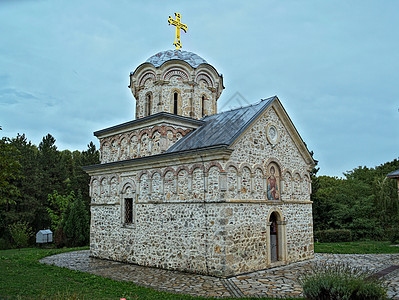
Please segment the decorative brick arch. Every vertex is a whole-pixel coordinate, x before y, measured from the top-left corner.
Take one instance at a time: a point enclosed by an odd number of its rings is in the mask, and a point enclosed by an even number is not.
[[[166,135],[168,131],[171,131],[173,134],[174,137],[176,133],[176,129],[174,127],[168,126],[164,126],[164,132]]]
[[[288,173],[292,178],[292,173],[289,169],[286,169],[282,170],[282,175],[284,176]]]
[[[299,171],[298,170],[294,170],[292,173],[292,178],[294,178],[296,174],[297,175],[298,175],[300,180],[302,181],[302,177]]]
[[[198,83],[202,80],[205,81],[208,87],[215,87],[214,80],[213,82],[212,76],[208,76],[210,75],[203,71],[200,71],[196,76],[194,81],[197,83]]]
[[[139,134],[138,136],[137,131],[133,131],[132,133],[128,134],[129,143],[134,136],[137,137],[138,141],[139,139]]]
[[[244,168],[247,167],[250,171],[251,177],[253,173],[253,171],[251,167],[248,163],[244,162],[245,163],[241,163],[239,169],[239,173],[241,174]]]
[[[140,131],[139,135],[139,139],[140,141],[142,137],[146,132],[148,135],[149,138],[151,134],[151,131],[148,129],[144,129]]]
[[[136,191],[136,185],[133,179],[126,178],[121,182],[120,187],[119,193],[121,194],[125,194],[127,187],[130,187],[134,194]]]
[[[183,137],[187,132],[185,131],[187,130],[185,130],[181,128],[177,128],[175,131],[175,135],[177,133],[181,133]]]
[[[238,167],[237,163],[229,161],[229,162],[226,163],[225,168],[226,172],[228,169],[228,168],[233,167],[236,169],[236,172],[239,172],[239,165]]]
[[[152,70],[147,70],[145,71],[144,71],[142,75],[141,75],[139,80],[137,81],[139,82],[138,86],[140,87],[146,84],[145,83],[148,79],[154,80],[156,79],[156,75],[154,71]]]
[[[180,171],[185,170],[186,170],[189,175],[191,175],[189,167],[185,165],[181,165],[183,166],[179,166],[176,170],[176,174],[178,175]]]
[[[180,77],[182,80],[183,81],[187,81],[189,80],[189,76],[187,72],[183,68],[177,67],[172,67],[168,69],[164,71],[164,72],[162,75],[162,79],[168,81],[172,78],[170,77],[176,76]]]
[[[256,164],[252,167],[253,173],[252,171],[253,175],[257,169],[260,169],[263,175],[264,176],[265,176],[265,172],[266,174],[264,167],[260,164]]]
[[[115,142],[116,145],[120,144],[119,143],[119,136],[114,136],[110,139],[111,141],[110,140],[111,147],[114,142]]]
[[[92,177],[90,181],[89,188],[90,186],[90,193],[89,193],[91,198],[94,198],[94,186],[94,182],[97,182],[98,189],[100,189],[100,180],[99,182],[98,177]],[[100,190],[98,190],[97,193],[100,194]],[[94,200],[96,199],[92,199]]]
[[[176,171],[171,167],[167,167],[163,172],[162,177],[165,177],[165,174],[170,171],[172,172],[173,176],[176,176]]]
[[[163,128],[160,126],[155,126],[151,129],[150,133],[150,137],[151,139],[156,131],[158,131],[161,135],[162,133]]]
[[[193,173],[197,168],[201,169],[202,172],[205,172],[205,168],[203,164],[196,163],[198,164],[194,164],[191,168],[189,174],[193,174]]]
[[[104,138],[100,140],[100,150],[104,145],[104,144],[108,143],[108,138]]]
[[[95,182],[95,180],[99,181],[99,177],[95,176],[92,176],[90,180],[89,186],[90,185],[91,186],[94,180]]]
[[[207,166],[205,170],[206,173],[208,173],[210,168],[214,166],[218,167],[219,168],[219,172],[223,172],[224,170],[219,162],[210,162]]]
[[[272,157],[268,159],[264,164],[265,171],[267,172],[268,165],[271,163],[274,163],[278,165],[280,172],[282,172],[282,163],[276,158]]]
[[[144,175],[144,174],[148,176],[149,174],[150,173],[146,170],[142,170],[144,171],[140,171],[137,176],[137,178],[140,182],[142,176]]]
[[[100,184],[104,181],[102,180],[106,180],[106,183],[109,184],[109,177],[107,176],[102,176],[98,177],[98,179],[100,183]]]
[[[152,177],[156,174],[159,174],[162,178],[162,174],[163,175],[161,171],[162,170],[156,169],[149,172],[149,177],[152,178],[154,178]]]

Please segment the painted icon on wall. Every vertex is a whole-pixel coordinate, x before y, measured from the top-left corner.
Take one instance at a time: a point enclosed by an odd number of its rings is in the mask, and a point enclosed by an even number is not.
[[[267,199],[270,200],[280,200],[280,174],[278,166],[274,163],[271,163],[268,168],[267,189]]]

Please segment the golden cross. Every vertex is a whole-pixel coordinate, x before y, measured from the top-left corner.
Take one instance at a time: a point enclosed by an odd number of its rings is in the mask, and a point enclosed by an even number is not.
[[[168,21],[169,25],[173,25],[177,27],[176,28],[175,42],[172,44],[176,46],[176,50],[179,50],[180,47],[182,47],[180,39],[180,29],[182,29],[185,33],[187,30],[187,25],[180,22],[181,17],[180,13],[175,13],[176,19],[177,20],[173,19],[170,15]]]

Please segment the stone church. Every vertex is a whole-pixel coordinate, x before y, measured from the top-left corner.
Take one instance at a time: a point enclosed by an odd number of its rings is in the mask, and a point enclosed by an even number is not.
[[[224,88],[223,78],[213,66],[194,53],[180,50],[169,50],[157,53],[130,73],[130,88],[136,101],[136,116],[135,120],[97,131],[93,134],[100,140],[101,164],[84,167],[90,177],[91,215],[90,254],[94,257],[174,270],[213,275],[223,277],[288,264],[313,257],[313,234],[310,172],[316,163],[277,96],[264,99],[245,107],[217,113],[217,102]]]

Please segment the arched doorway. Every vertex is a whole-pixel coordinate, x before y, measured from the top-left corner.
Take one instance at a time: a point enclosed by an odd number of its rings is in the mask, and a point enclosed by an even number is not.
[[[270,258],[272,263],[278,261],[279,259],[279,242],[278,221],[276,212],[273,212],[270,216],[269,220],[270,224]]]
[[[287,245],[286,226],[287,222],[279,208],[272,208],[269,212],[267,222],[267,247],[268,251],[267,258],[268,264],[275,266],[285,264],[287,259]]]

